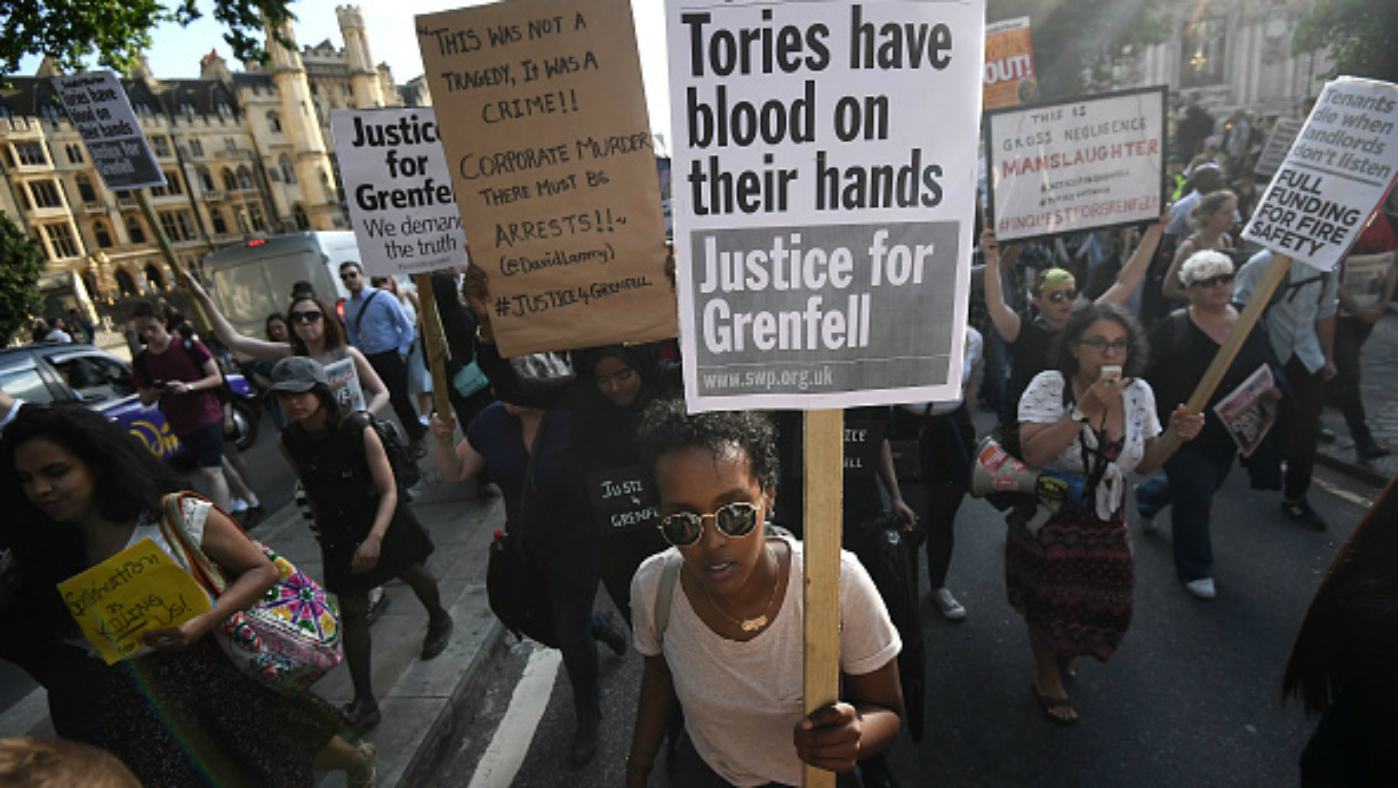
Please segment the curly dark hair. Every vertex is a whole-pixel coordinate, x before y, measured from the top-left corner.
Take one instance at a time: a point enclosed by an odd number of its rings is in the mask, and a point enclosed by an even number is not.
[[[1095,303],[1074,313],[1056,338],[1052,352],[1053,368],[1060,370],[1069,380],[1078,373],[1078,363],[1073,354],[1074,347],[1089,327],[1097,322],[1106,320],[1117,323],[1125,329],[1129,343],[1127,356],[1123,364],[1124,377],[1140,377],[1148,362],[1149,350],[1146,334],[1141,325],[1127,309],[1115,303]]]
[[[753,411],[720,411],[688,414],[683,401],[676,399],[658,399],[645,410],[638,431],[637,442],[644,467],[655,477],[657,464],[662,457],[685,448],[698,447],[707,449],[715,455],[737,448],[746,454],[752,474],[763,490],[776,487],[779,469],[776,445],[776,430],[770,417],[764,413]]]
[[[305,344],[295,330],[295,323],[291,317],[297,303],[312,301],[322,314],[325,350],[333,350],[346,345],[345,334],[337,312],[319,297],[311,296],[292,300],[285,317],[289,336],[288,340],[295,355],[306,356],[310,354]]]
[[[87,568],[84,540],[76,524],[53,522],[30,502],[15,468],[15,455],[19,446],[33,440],[47,440],[78,456],[93,472],[95,479],[94,498],[100,514],[107,521],[121,523],[132,521],[144,513],[159,514],[163,496],[186,488],[183,479],[153,455],[143,443],[121,426],[99,414],[77,405],[42,406],[26,404],[6,427],[0,445],[0,501],[7,513],[0,525],[0,541],[15,549],[25,589],[50,590],[55,584]],[[63,605],[56,595],[50,595],[54,604]]]

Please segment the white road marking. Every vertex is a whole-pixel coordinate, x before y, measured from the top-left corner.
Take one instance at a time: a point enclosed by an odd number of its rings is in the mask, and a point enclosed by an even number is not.
[[[1313,482],[1319,486],[1327,493],[1368,510],[1373,503],[1373,501],[1351,492],[1336,486],[1314,475]]]
[[[473,774],[468,788],[509,788],[525,758],[535,730],[545,710],[562,659],[560,651],[554,649],[538,648],[530,657],[522,676],[514,691],[508,708]]]

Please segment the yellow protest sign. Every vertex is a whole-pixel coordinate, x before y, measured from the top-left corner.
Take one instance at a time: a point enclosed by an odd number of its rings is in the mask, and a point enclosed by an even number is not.
[[[176,627],[211,608],[209,597],[191,575],[175,562],[150,539],[146,538],[97,565],[59,584],[59,591],[86,638],[97,648],[110,666],[142,648],[141,634],[148,630]]]

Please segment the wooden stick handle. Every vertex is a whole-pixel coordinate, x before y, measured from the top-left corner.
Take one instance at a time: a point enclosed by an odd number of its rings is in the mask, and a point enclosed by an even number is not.
[[[448,387],[451,383],[446,376],[445,363],[450,357],[450,352],[446,342],[432,286],[431,275],[425,272],[412,275],[419,294],[420,309],[422,316],[423,330],[427,348],[427,362],[431,371],[433,383],[433,398],[435,407],[438,412],[445,415],[451,413]],[[464,431],[467,425],[460,425]]]
[[[837,701],[839,690],[840,558],[842,526],[843,441],[843,414],[841,410],[821,410],[804,413],[804,633],[804,715]],[[804,788],[835,788],[835,773],[805,765]]]

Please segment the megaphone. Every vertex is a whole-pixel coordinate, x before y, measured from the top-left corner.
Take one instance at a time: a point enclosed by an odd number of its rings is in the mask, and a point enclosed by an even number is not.
[[[989,435],[979,446],[977,457],[973,464],[969,488],[973,497],[994,497],[1008,492],[1032,495],[1037,505],[1035,514],[1026,520],[1027,527],[1034,533],[1064,504],[1085,506],[1086,477],[1052,470],[1030,468],[1022,461],[1009,453]],[[1013,501],[997,508],[1011,508]]]

